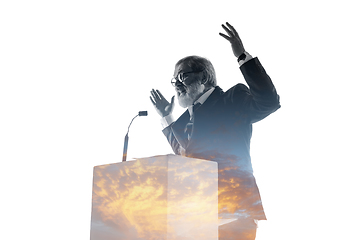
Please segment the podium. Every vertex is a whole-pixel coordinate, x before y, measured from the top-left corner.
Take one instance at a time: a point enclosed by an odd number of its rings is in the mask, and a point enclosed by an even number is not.
[[[174,155],[163,155],[129,161],[97,166],[94,167],[92,204],[91,227],[90,240],[116,240],[120,239],[129,240],[183,240],[187,239],[206,240],[218,240],[218,167],[216,162],[190,158]]]

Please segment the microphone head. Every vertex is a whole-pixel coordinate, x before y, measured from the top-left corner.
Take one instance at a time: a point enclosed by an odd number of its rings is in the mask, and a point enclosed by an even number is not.
[[[139,116],[147,116],[147,111],[139,111]]]

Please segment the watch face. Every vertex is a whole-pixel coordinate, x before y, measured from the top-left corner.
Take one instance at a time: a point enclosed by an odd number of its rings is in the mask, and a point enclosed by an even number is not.
[[[245,60],[246,59],[246,55],[247,54],[243,53],[239,56],[238,61],[238,62],[242,60]]]

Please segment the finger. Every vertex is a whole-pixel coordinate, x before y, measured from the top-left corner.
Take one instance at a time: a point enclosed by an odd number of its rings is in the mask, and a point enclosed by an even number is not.
[[[150,95],[150,99],[153,105],[156,106],[156,104]]]
[[[233,28],[233,26],[228,22],[226,22],[226,24],[229,28]]]
[[[151,93],[153,98],[155,102],[160,101],[160,99],[156,92],[155,93],[155,89],[154,91],[153,89]]]
[[[227,25],[234,34],[236,36],[238,36],[238,34],[234,27],[227,22],[226,23]]]
[[[230,35],[231,33],[230,29],[226,26],[223,24],[221,25],[224,30]]]
[[[220,33],[218,34],[226,39],[226,40],[231,41],[231,38],[226,35],[222,33]]]
[[[153,89],[152,88],[151,93],[156,94],[157,94],[155,90]]]
[[[229,30],[223,23],[222,25],[223,29],[227,32],[230,37],[233,37],[235,35],[230,31],[232,30]]]
[[[154,93],[154,90],[153,88],[150,92],[153,96]]]
[[[160,100],[160,97],[157,91],[159,90],[154,90],[153,88],[153,97],[154,95],[156,99],[159,100]]]
[[[157,91],[156,89],[156,91],[160,97],[160,98],[165,99],[165,98],[158,89]]]

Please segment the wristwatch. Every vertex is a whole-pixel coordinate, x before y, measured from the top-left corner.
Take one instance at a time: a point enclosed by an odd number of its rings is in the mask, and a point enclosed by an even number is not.
[[[248,52],[244,51],[244,53],[243,53],[239,56],[237,60],[239,65],[242,66],[243,64],[251,59],[252,59],[252,57]]]
[[[246,55],[245,52],[243,53],[239,56],[237,60],[238,62],[243,61],[246,59]]]

